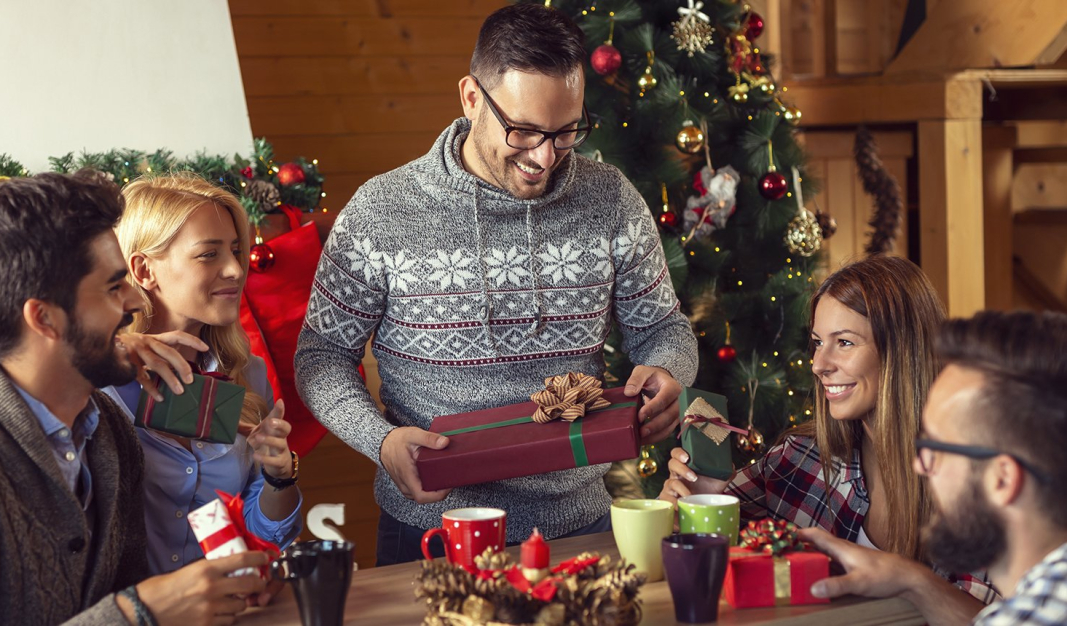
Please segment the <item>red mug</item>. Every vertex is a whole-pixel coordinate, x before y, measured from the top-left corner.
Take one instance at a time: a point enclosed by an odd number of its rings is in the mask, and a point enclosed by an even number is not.
[[[490,548],[495,552],[503,551],[505,544],[506,511],[494,508],[463,508],[446,511],[442,516],[442,528],[429,529],[422,537],[422,551],[426,559],[432,559],[429,543],[435,536],[439,536],[444,543],[446,559],[451,563],[469,568],[474,566],[474,558]]]

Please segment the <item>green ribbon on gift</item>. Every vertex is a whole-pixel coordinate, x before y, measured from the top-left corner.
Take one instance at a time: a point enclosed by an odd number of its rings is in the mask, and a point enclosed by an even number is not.
[[[569,439],[575,462],[575,467],[584,467],[589,465],[588,456],[584,443],[582,431],[584,421],[599,412],[609,410],[637,406],[636,401],[613,404],[607,407],[591,412],[585,417],[574,420],[570,425],[569,434]],[[493,429],[534,422],[533,416],[527,416],[456,429],[439,433],[447,437],[460,434]]]

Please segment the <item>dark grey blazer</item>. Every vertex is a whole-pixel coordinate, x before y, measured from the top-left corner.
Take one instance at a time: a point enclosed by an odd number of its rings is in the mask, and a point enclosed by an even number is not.
[[[64,481],[40,424],[6,375],[0,369],[0,621],[6,624],[56,624],[69,620],[77,624],[124,624],[125,620],[115,603],[113,593],[147,577],[146,540],[143,512],[143,457],[132,426],[111,400],[97,391],[92,396],[100,410],[100,424],[86,446],[92,482],[95,517],[92,535],[81,505]]]

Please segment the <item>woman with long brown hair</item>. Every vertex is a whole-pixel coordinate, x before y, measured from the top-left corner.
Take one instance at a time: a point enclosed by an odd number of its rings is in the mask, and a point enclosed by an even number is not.
[[[669,467],[671,474],[659,497],[670,500],[695,493],[726,493],[740,498],[744,520],[768,517],[790,521],[802,527],[820,527],[843,539],[924,562],[919,530],[931,514],[931,497],[924,482],[911,470],[915,439],[921,431],[922,409],[939,366],[934,357],[934,337],[946,314],[932,285],[916,265],[899,257],[877,256],[848,265],[826,278],[811,299],[812,370],[815,376],[814,420],[788,431],[762,458],[737,473],[728,483],[697,475],[685,465],[689,456],[680,448],[673,449]],[[979,576],[958,576],[956,584],[987,604],[995,597],[992,589]]]

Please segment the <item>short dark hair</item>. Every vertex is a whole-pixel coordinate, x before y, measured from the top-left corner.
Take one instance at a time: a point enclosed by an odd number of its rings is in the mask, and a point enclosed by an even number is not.
[[[0,183],[0,357],[6,357],[21,341],[22,307],[28,299],[38,299],[56,304],[68,313],[74,312],[78,285],[94,268],[89,249],[94,239],[114,226],[121,216],[124,205],[118,186],[94,170],[82,170],[72,175],[45,173],[26,178],[15,178]]]
[[[1062,497],[1067,487],[1067,335],[1067,315],[1053,312],[1004,312],[984,311],[969,319],[954,319],[944,323],[936,344],[938,353],[945,364],[976,370],[984,376],[985,382],[977,400],[978,418],[975,430],[984,441],[977,442],[1017,456],[1033,464],[1050,479],[1046,482],[1035,481],[1045,510],[1056,525],[1067,529],[1067,498]]]
[[[586,56],[583,32],[570,18],[560,11],[533,3],[509,5],[496,11],[487,17],[480,30],[470,64],[470,71],[486,89],[491,89],[508,70],[516,70],[564,78],[575,70],[583,68]]]

